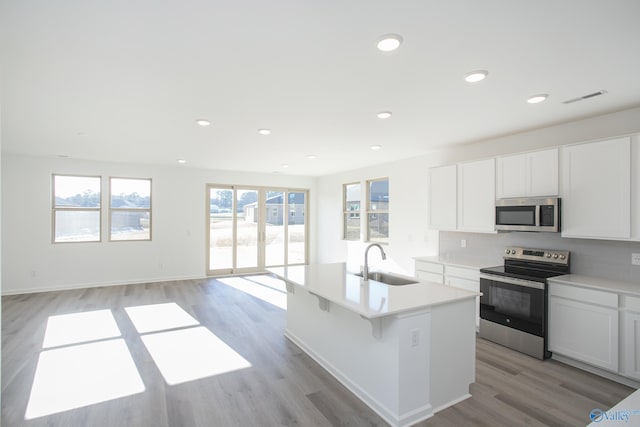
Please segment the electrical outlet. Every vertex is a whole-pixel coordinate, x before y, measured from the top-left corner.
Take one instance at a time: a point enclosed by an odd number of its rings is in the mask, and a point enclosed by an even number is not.
[[[413,347],[417,347],[419,344],[419,330],[417,329],[415,329],[411,331],[411,346]]]
[[[640,253],[632,253],[632,255],[631,259],[632,265],[639,265],[640,267]]]
[[[461,239],[460,243],[461,247],[461,248],[465,248],[467,247],[467,243],[466,239]]]

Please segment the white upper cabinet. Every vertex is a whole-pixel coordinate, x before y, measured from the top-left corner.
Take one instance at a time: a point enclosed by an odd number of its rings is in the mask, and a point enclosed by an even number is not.
[[[448,166],[436,167],[429,169],[429,178],[430,182],[429,189],[429,205],[428,209],[429,213],[429,228],[437,230],[456,230],[457,189],[457,170],[456,165],[450,165]]]
[[[495,232],[495,160],[493,158],[484,160],[457,164],[458,180],[458,230],[473,232]]]
[[[558,196],[558,148],[548,150],[498,157],[496,161],[496,198]]]
[[[610,239],[631,239],[631,137],[625,137],[609,140],[564,147],[562,149],[562,224],[562,237],[572,237]]]
[[[562,237],[600,238],[605,239],[631,239],[631,144],[630,137],[615,139],[566,147],[562,150],[562,195],[563,199],[562,214]]]

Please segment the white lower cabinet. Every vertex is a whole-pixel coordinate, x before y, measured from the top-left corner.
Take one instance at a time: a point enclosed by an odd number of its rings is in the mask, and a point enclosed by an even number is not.
[[[479,278],[476,280],[472,280],[464,278],[447,276],[446,280],[446,284],[451,286],[460,288],[471,291],[478,292],[480,291],[480,287]],[[480,318],[479,316],[480,312],[479,308],[480,302],[480,297],[476,297],[476,328],[479,328],[479,322]]]
[[[549,329],[549,351],[610,371],[619,372],[619,328],[618,295],[614,293],[562,284],[553,282],[550,278],[549,283],[549,307],[548,311]]]
[[[444,284],[444,265],[438,262],[434,262],[415,260],[415,276],[420,280]]]
[[[460,288],[471,291],[479,292],[480,288],[479,268],[473,267],[466,267],[449,265],[445,262],[421,260],[416,258],[415,263],[415,276],[420,280],[434,282]],[[480,301],[478,296],[476,299],[476,328],[479,328],[479,307]]]
[[[620,303],[621,307],[620,316],[620,334],[621,338],[620,355],[621,373],[626,376],[640,381],[640,298],[626,296],[622,296]]]

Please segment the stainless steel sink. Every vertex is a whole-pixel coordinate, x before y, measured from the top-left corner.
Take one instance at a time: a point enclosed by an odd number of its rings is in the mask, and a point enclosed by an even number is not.
[[[380,282],[389,285],[398,286],[418,283],[418,281],[400,276],[394,275],[389,273],[379,272],[369,272],[369,280]],[[363,277],[363,273],[357,273],[356,276]]]

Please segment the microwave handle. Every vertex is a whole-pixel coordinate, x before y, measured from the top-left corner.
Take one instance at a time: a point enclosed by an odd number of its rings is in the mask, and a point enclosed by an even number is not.
[[[542,207],[542,205],[536,205],[535,208],[535,224],[538,228],[540,225],[541,219],[540,219]]]

